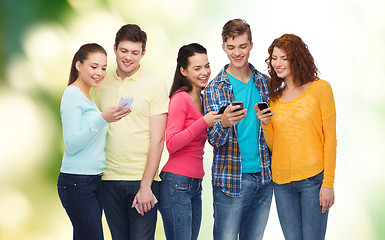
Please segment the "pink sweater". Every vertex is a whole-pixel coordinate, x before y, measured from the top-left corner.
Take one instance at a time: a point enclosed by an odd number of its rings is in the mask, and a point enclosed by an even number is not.
[[[169,152],[169,158],[162,171],[194,178],[203,178],[204,174],[203,163],[204,146],[207,139],[207,128],[209,127],[201,114],[194,104],[190,96],[187,92],[181,91],[174,94],[170,100],[168,114],[166,133],[166,146]]]

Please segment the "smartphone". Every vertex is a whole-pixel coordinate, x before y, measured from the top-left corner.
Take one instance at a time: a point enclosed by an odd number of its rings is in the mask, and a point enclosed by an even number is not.
[[[218,112],[217,114],[223,114],[228,105],[225,105],[221,106],[221,107]]]
[[[140,212],[138,204],[138,202],[135,206],[135,208],[140,215]],[[153,195],[154,204],[156,204],[158,201],[154,194]]]
[[[258,103],[258,108],[261,110],[263,110],[270,107],[268,105],[266,102],[258,102],[257,105]],[[269,111],[265,112],[267,113],[271,113],[270,109]]]
[[[117,105],[119,106],[123,104],[126,104],[123,108],[119,109],[122,110],[126,109],[130,107],[131,107],[133,101],[133,97],[122,97],[120,100],[119,104]]]
[[[244,109],[244,105],[242,101],[235,101],[231,104],[234,106],[237,105],[241,105],[239,106],[241,107],[235,110],[234,111],[234,112],[239,111],[243,109]]]

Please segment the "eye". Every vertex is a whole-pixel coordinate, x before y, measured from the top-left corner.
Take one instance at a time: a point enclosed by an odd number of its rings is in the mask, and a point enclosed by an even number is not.
[[[92,69],[96,69],[98,67],[94,66],[91,66]]]

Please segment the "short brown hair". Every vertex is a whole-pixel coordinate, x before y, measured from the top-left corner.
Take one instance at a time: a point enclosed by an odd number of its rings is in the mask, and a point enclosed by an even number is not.
[[[119,43],[122,41],[126,40],[134,42],[141,42],[142,44],[142,51],[146,50],[146,46],[147,36],[145,32],[141,30],[141,29],[138,25],[134,24],[126,24],[120,28],[116,35],[115,42],[115,47],[117,48]]]
[[[252,42],[252,36],[250,26],[245,20],[241,19],[232,19],[234,20],[230,20],[223,26],[222,33],[222,40],[224,44],[226,42],[228,38],[232,38],[233,39],[236,37],[245,33],[247,33],[248,40],[251,42]]]

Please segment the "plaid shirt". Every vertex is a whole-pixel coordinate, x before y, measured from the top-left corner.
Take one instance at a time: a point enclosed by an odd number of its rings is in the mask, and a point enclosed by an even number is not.
[[[237,125],[225,128],[221,124],[219,120],[214,126],[208,129],[208,141],[214,148],[214,157],[212,167],[212,184],[218,187],[227,195],[231,197],[239,197],[241,191],[242,169],[240,150],[237,139]],[[229,104],[234,101],[234,96],[231,85],[226,73],[227,64],[216,77],[205,87],[203,96],[205,113],[212,111],[218,111],[222,105]],[[261,159],[262,179],[262,183],[267,185],[271,180],[271,173],[270,166],[271,154],[266,144],[262,128],[260,126],[258,139],[259,145],[259,150]],[[259,72],[249,63],[252,74],[252,78],[260,93],[261,101],[269,101],[267,82],[268,80],[266,76]]]

